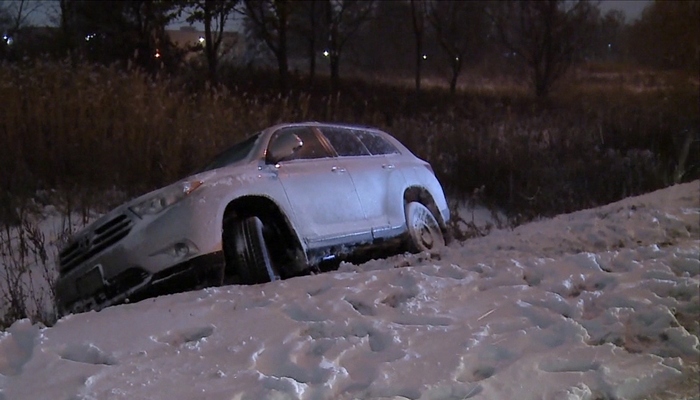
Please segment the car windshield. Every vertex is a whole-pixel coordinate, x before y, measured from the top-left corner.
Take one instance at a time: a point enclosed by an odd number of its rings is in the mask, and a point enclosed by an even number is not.
[[[254,147],[261,134],[260,131],[247,139],[234,145],[216,156],[213,160],[200,170],[200,172],[208,171],[230,165],[240,161],[246,158]]]

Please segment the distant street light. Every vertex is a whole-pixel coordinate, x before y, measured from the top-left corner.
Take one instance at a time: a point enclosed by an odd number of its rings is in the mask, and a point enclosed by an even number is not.
[[[427,55],[425,54],[423,54],[422,57],[423,60],[427,60]]]
[[[328,57],[330,53],[329,54],[328,50],[324,50],[323,53],[324,57]]]

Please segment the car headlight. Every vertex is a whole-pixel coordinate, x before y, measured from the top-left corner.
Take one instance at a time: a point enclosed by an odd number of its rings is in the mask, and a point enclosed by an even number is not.
[[[132,211],[141,217],[148,215],[155,215],[181,200],[202,185],[202,181],[187,181],[183,182],[180,182],[159,191],[152,196],[130,207]]]

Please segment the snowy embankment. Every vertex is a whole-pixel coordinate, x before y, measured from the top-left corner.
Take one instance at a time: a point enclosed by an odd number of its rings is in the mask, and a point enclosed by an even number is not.
[[[700,294],[700,182],[696,181],[602,207],[528,224],[511,231],[494,231],[487,237],[454,244],[436,254],[403,255],[358,265],[345,264],[336,272],[249,287],[232,286],[174,295],[63,318],[52,328],[43,328],[21,320],[0,335],[0,399],[570,399],[687,398],[694,395],[692,385],[677,389],[678,380],[698,382]]]

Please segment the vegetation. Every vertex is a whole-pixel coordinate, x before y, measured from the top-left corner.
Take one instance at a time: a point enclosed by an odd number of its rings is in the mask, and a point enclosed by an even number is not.
[[[0,147],[13,156],[0,158],[3,219],[12,221],[17,200],[32,197],[37,190],[87,188],[98,192],[117,187],[131,196],[165,184],[187,175],[228,144],[266,126],[282,121],[329,120],[375,125],[392,132],[419,155],[429,160],[451,196],[466,197],[475,189],[484,186],[483,196],[489,203],[526,218],[559,213],[597,205],[700,176],[698,132],[697,85],[688,83],[679,75],[654,73],[651,87],[625,81],[635,77],[620,73],[591,84],[597,73],[591,68],[550,101],[534,102],[519,88],[485,91],[465,89],[454,99],[441,87],[424,92],[419,102],[407,86],[349,81],[338,96],[329,97],[299,90],[280,98],[260,85],[256,94],[219,87],[213,90],[184,89],[177,79],[149,76],[137,71],[87,64],[76,65],[38,62],[31,65],[7,64],[0,67],[0,97],[6,99],[0,111]]]
[[[700,111],[698,107],[697,34],[678,41],[674,32],[698,32],[698,2],[657,2],[631,26],[615,11],[602,16],[588,2],[432,2],[425,0],[390,2],[319,0],[297,1],[259,0],[234,1],[188,0],[165,2],[142,0],[103,2],[60,0],[60,27],[53,33],[32,34],[22,26],[27,7],[0,8],[0,198],[0,254],[7,263],[1,274],[6,317],[0,326],[23,316],[50,322],[52,315],[29,305],[33,293],[28,265],[38,265],[49,283],[55,274],[47,256],[53,249],[31,220],[33,210],[50,203],[66,216],[65,235],[76,225],[69,216],[78,211],[84,224],[94,210],[101,213],[128,198],[174,181],[196,170],[221,149],[255,131],[278,122],[321,120],[373,125],[389,131],[432,165],[452,200],[478,201],[507,213],[509,227],[535,218],[591,207],[700,177]],[[163,28],[177,14],[209,26],[204,45],[185,50],[170,43]],[[237,12],[245,20],[248,48],[243,61],[224,57],[221,24]],[[461,15],[473,21],[467,32],[453,19]],[[585,22],[586,32],[572,28],[571,21]],[[184,61],[185,52],[195,50],[194,58]],[[340,80],[341,55],[346,72]],[[8,227],[20,227],[17,236]],[[565,46],[554,43],[566,37]]]
[[[683,69],[697,73],[700,63],[699,47],[700,41],[700,1],[695,0],[687,1],[656,1],[645,9],[639,21],[631,26],[628,33],[629,48],[633,59],[646,65],[669,69]]]
[[[136,66],[151,73],[179,73],[195,53],[210,82],[215,86],[227,63],[257,67],[277,64],[277,92],[286,95],[292,86],[290,75],[302,70],[313,83],[318,67],[328,66],[330,92],[338,93],[341,70],[362,70],[380,74],[413,73],[416,91],[421,92],[421,80],[429,74],[442,76],[455,93],[459,77],[466,68],[482,65],[511,74],[518,70],[529,82],[529,90],[538,97],[546,98],[571,67],[584,61],[620,61],[648,66],[697,71],[700,24],[700,1],[654,1],[636,22],[627,25],[621,12],[614,10],[602,14],[596,3],[586,0],[519,0],[503,1],[415,0],[393,1],[356,0],[123,0],[119,1],[59,0],[53,16],[54,28],[41,30],[28,25],[29,17],[39,6],[28,0],[0,0],[0,60],[17,61],[46,54],[56,59],[82,59],[109,65]],[[167,31],[179,19],[205,27],[201,39],[195,43],[175,45]],[[244,38],[245,51],[230,58],[231,45],[226,45],[224,28],[227,21],[234,21]]]

